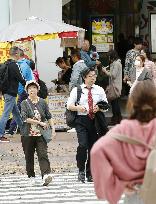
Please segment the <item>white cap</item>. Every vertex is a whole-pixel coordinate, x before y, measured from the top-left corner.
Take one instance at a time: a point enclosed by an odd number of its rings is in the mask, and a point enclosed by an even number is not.
[[[31,81],[27,81],[25,87],[26,93],[27,91],[27,89],[29,85],[33,85],[33,84],[37,86],[38,92],[40,89],[40,87],[38,83],[34,80],[29,80]]]

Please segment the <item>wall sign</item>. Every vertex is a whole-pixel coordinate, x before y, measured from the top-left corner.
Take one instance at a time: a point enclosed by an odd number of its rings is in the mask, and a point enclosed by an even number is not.
[[[156,13],[151,13],[150,16],[150,33],[151,45],[152,53],[156,53]]]
[[[58,93],[54,93],[54,96],[52,93],[49,97],[48,95],[48,103],[50,111],[52,115],[53,121],[54,119],[55,129],[58,130],[65,129],[67,128],[65,114],[65,109],[66,111],[65,105],[69,96],[68,94]]]
[[[99,52],[108,52],[109,50],[114,48],[114,16],[100,16],[94,17],[95,16],[91,17],[91,21],[92,39],[92,43],[96,48],[98,53]]]

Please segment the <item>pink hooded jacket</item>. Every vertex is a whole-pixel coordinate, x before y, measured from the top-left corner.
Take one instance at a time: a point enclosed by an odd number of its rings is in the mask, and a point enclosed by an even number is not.
[[[111,138],[110,134],[118,133],[122,134],[138,139],[147,143],[148,144],[152,144],[155,138],[156,132],[156,119],[152,119],[149,123],[144,125],[140,124],[138,120],[122,120],[121,124],[117,125],[113,128],[103,137],[98,140],[94,145],[91,151],[91,170],[94,182],[95,191],[99,199],[107,200],[112,204],[117,204],[121,197],[127,184],[132,185],[142,183],[143,178],[145,169],[146,162],[149,152],[149,150],[141,146],[124,143]]]

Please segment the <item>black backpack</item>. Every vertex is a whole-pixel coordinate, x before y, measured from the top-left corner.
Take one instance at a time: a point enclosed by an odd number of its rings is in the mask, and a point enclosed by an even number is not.
[[[0,91],[2,91],[2,92],[6,90],[7,90],[8,85],[9,81],[8,76],[9,69],[8,66],[10,63],[11,62],[6,62],[2,64],[0,64]]]
[[[40,87],[40,89],[38,93],[38,96],[41,98],[46,99],[48,95],[48,89],[45,82],[40,79],[38,79],[38,83]]]
[[[66,123],[69,127],[74,128],[75,128],[76,123],[77,111],[73,111],[69,110],[66,108],[65,115],[66,119]],[[77,100],[75,104],[78,104],[80,100],[81,96],[82,90],[81,86],[78,86],[77,89]]]

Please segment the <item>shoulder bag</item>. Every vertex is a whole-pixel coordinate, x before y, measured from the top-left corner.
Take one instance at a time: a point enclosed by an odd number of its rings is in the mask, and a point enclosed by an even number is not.
[[[70,127],[74,128],[75,127],[75,123],[77,115],[77,111],[73,111],[69,110],[66,108],[65,117],[66,115],[66,124]],[[78,104],[80,100],[82,91],[81,86],[78,86],[77,89],[77,100],[75,104]]]
[[[120,95],[118,88],[116,87],[115,86],[113,82],[112,77],[110,77],[109,80],[109,85],[107,87],[105,93],[106,91],[106,96],[108,101],[111,101],[119,97]]]

